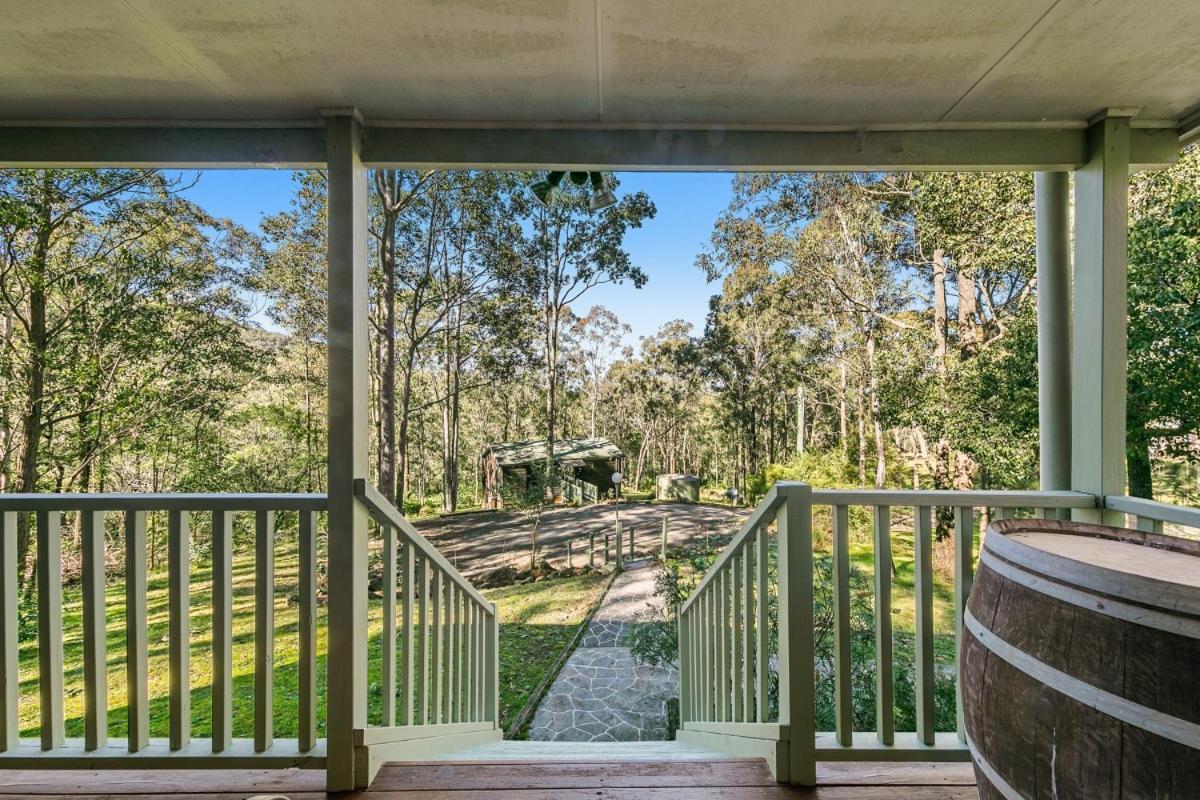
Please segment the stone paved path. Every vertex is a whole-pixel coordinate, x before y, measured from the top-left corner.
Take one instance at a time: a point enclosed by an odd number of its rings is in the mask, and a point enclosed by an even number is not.
[[[667,700],[678,695],[678,672],[675,666],[653,667],[636,664],[628,648],[621,644],[625,632],[632,623],[663,618],[662,606],[654,595],[655,566],[652,561],[628,563],[624,572],[615,579],[577,649],[569,658],[539,706],[529,730],[529,739],[540,741],[590,741],[597,742],[662,741],[668,739]]]

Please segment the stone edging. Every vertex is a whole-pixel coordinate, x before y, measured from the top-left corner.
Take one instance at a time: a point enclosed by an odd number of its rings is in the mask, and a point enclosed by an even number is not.
[[[536,687],[510,726],[503,732],[504,738],[509,739],[528,727],[542,700],[570,657],[574,653],[590,625],[595,614],[603,602],[620,571],[614,569],[569,643],[562,650],[551,668]]]

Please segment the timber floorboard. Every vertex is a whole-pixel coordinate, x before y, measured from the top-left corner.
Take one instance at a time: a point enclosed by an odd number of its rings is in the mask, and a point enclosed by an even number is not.
[[[71,800],[151,800],[242,800],[255,794],[283,795],[292,800],[324,800],[328,797],[368,800],[636,800],[770,800],[790,798],[817,800],[974,800],[978,797],[969,764],[821,764],[816,789],[798,789],[775,784],[761,759],[720,758],[707,761],[585,761],[410,762],[386,764],[366,792],[332,795],[324,793],[324,772],[312,770],[49,771],[0,770],[0,799],[62,797]]]

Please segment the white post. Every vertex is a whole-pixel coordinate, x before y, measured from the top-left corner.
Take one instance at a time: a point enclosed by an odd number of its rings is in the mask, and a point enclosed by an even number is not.
[[[1125,494],[1126,357],[1126,283],[1130,131],[1129,118],[1106,114],[1094,122],[1088,132],[1088,161],[1075,175],[1075,264],[1073,288],[1071,413],[1072,418],[1071,489],[1099,495]],[[1075,509],[1073,519],[1122,525],[1122,515],[1093,509]]]
[[[367,382],[368,348],[367,196],[366,171],[361,160],[361,123],[356,111],[344,110],[327,114],[328,248],[328,561],[329,607],[328,611],[327,786],[330,791],[364,788],[370,776],[360,776],[356,787],[354,731],[367,727],[367,512],[354,496],[354,479],[367,478]]]
[[[1037,245],[1038,380],[1039,392],[1040,486],[1041,490],[1063,490],[1071,487],[1070,253],[1069,208],[1069,175],[1064,172],[1041,172],[1035,174]]]

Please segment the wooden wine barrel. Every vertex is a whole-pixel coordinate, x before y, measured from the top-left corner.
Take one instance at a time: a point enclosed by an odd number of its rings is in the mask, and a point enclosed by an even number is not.
[[[965,727],[982,799],[1200,798],[1200,543],[1120,528],[1046,520],[1006,520],[992,524],[985,537],[964,620],[960,658]]]

